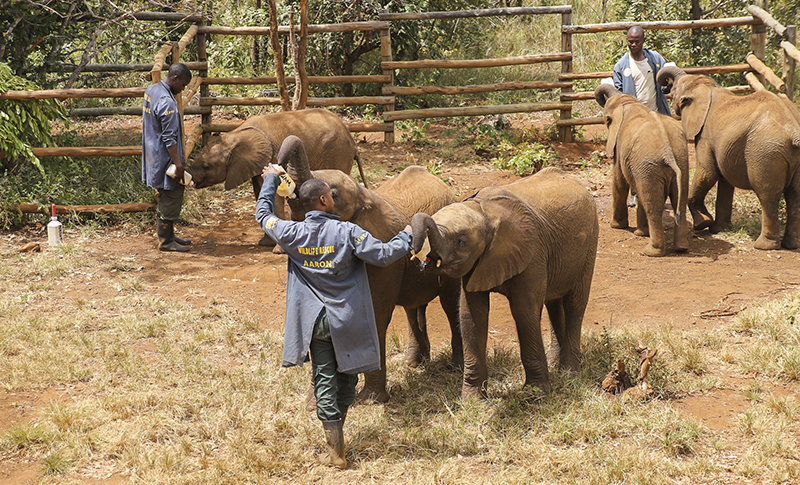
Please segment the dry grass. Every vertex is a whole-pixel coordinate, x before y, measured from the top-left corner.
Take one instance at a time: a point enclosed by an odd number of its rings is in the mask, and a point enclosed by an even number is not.
[[[6,390],[47,392],[53,396],[33,418],[4,430],[0,444],[2,460],[34,460],[47,483],[82,483],[81,477],[125,476],[135,483],[440,483],[643,483],[783,482],[800,480],[798,448],[800,405],[795,397],[777,392],[785,382],[797,381],[799,293],[741,314],[731,328],[712,333],[680,332],[668,327],[646,331],[585,334],[584,369],[580,374],[552,373],[554,392],[546,396],[520,388],[523,377],[517,349],[495,349],[490,356],[489,400],[461,402],[459,375],[448,370],[446,345],[436,349],[434,360],[417,369],[408,369],[390,357],[402,351],[403,337],[390,336],[388,377],[392,399],[387,405],[361,405],[352,409],[346,428],[351,468],[341,472],[315,465],[314,456],[323,449],[321,427],[314,414],[304,411],[303,400],[309,382],[308,368],[279,369],[282,335],[263,329],[259,317],[216,302],[200,309],[150,296],[129,260],[108,261],[108,270],[117,277],[118,298],[103,300],[75,300],[73,306],[55,311],[48,307],[48,281],[65,281],[86,271],[80,248],[67,246],[59,250],[24,256],[2,254],[0,293],[0,383]],[[675,409],[675,400],[724,386],[718,375],[748,375],[756,370],[760,376],[738,389],[750,402],[730,431],[711,430]],[[649,376],[657,396],[643,402],[605,395],[598,384],[616,358],[623,356],[635,370],[637,342],[661,349]]]

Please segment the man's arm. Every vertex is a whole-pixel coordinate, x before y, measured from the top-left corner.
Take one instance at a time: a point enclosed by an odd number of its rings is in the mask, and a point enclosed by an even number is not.
[[[367,263],[376,266],[388,266],[401,258],[411,250],[411,228],[407,224],[406,228],[389,241],[385,243],[374,237],[370,233],[356,225],[352,225],[351,236],[351,242],[354,247],[356,256]]]
[[[156,115],[160,118],[160,122],[162,129],[161,140],[167,148],[168,153],[176,167],[176,172],[175,179],[179,181],[183,181],[185,166],[184,161],[180,155],[178,147],[178,143],[182,143],[180,134],[181,124],[180,113],[176,105],[172,102],[170,98],[163,97],[157,102]]]
[[[615,87],[617,91],[622,92],[623,87],[622,72],[623,68],[622,67],[622,59],[615,64],[613,71],[613,82]]]
[[[257,201],[256,212],[256,220],[262,228],[273,240],[278,241],[277,235],[275,231],[277,225],[280,220],[274,213],[275,198],[277,187],[280,181],[276,171],[271,172],[267,170],[268,166],[263,173],[264,181]]]

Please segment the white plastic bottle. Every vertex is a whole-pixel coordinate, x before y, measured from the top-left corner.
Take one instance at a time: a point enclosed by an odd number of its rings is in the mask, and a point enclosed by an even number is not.
[[[178,182],[186,186],[193,186],[192,177],[188,171],[184,171],[184,180]],[[167,168],[166,174],[170,177],[174,179],[176,178],[176,167],[173,163]]]
[[[296,184],[293,179],[289,176],[281,166],[277,164],[272,164],[272,167],[281,172],[279,175],[281,182],[276,191],[277,195],[292,199],[296,198],[295,190]]]
[[[56,214],[56,208],[55,204],[51,204],[51,220],[47,226],[48,239],[48,243],[50,247],[55,247],[62,243],[62,224],[58,220]]]

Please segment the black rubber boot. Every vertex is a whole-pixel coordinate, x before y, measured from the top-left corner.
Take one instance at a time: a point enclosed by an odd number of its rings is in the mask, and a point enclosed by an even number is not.
[[[157,219],[157,232],[160,244],[158,250],[165,251],[187,252],[190,248],[186,245],[179,244],[175,239],[174,232],[174,225],[173,221]]]
[[[318,459],[321,464],[333,466],[343,469],[347,469],[347,463],[345,457],[345,451],[343,431],[343,419],[329,421],[322,421],[323,426],[328,447],[328,452],[319,455]]]

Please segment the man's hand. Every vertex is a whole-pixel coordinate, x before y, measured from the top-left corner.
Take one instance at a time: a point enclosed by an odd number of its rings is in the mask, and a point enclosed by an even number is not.
[[[281,175],[282,173],[286,173],[284,169],[278,165],[270,164],[268,164],[263,168],[262,173],[262,177],[266,176],[268,174],[272,174]]]

